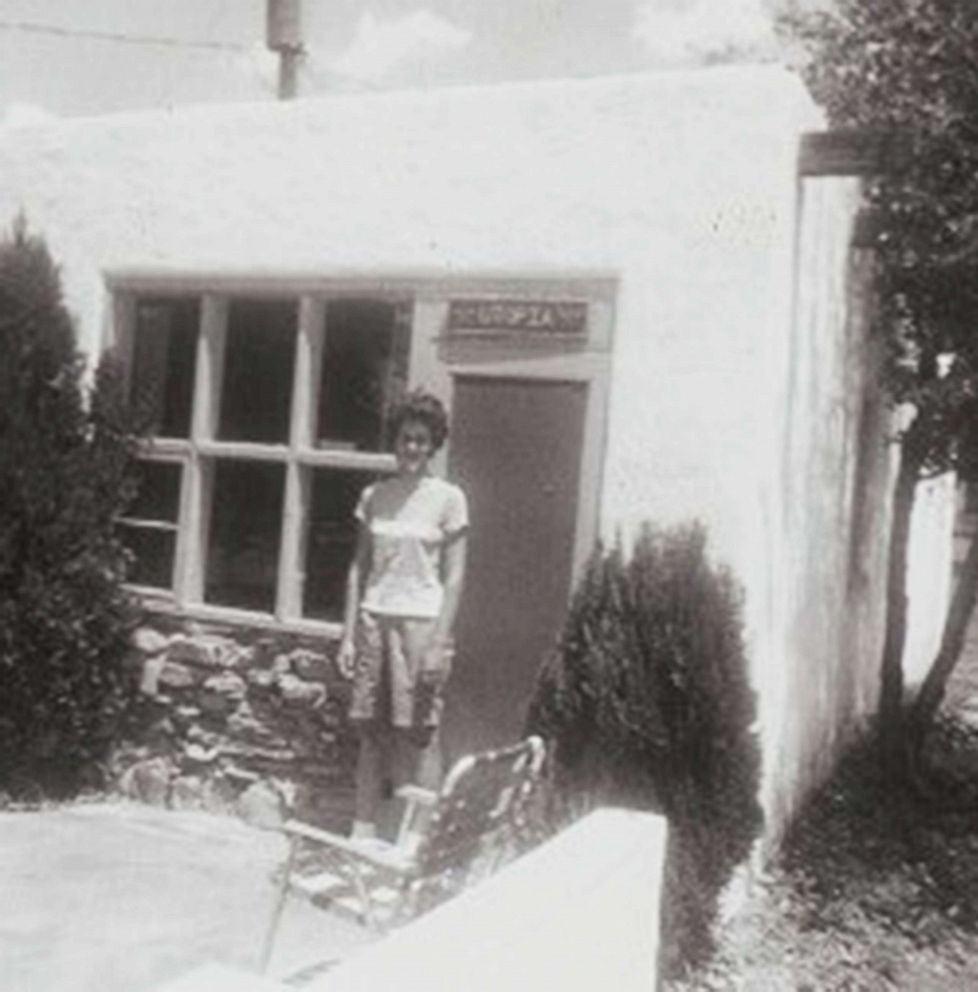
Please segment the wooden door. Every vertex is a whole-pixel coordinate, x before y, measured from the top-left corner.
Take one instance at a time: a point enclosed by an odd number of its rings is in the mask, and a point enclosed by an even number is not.
[[[579,382],[460,375],[455,378],[449,456],[449,476],[463,487],[469,498],[471,523],[465,591],[457,626],[458,651],[447,700],[444,734],[446,754],[450,761],[467,752],[514,741],[520,734],[539,665],[562,625],[569,596],[572,573],[582,447],[587,401],[587,384]]]

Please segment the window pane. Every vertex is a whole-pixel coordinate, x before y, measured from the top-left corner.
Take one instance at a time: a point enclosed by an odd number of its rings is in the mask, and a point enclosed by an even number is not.
[[[293,300],[233,300],[229,308],[225,360],[221,398],[218,438],[222,440],[282,443],[288,440],[297,318],[297,302]]]
[[[275,604],[276,579],[282,519],[284,484],[284,466],[276,464],[219,460],[215,463],[211,510],[205,598],[208,603],[272,612]]]
[[[200,311],[199,300],[192,298],[139,299],[136,309],[133,349],[132,395],[136,402],[150,402],[153,412],[151,431],[161,437],[187,438],[190,430]]]
[[[375,478],[374,473],[316,468],[312,473],[307,529],[303,615],[319,619],[338,620],[342,618],[346,576],[355,548],[358,525],[353,514],[361,490]]]
[[[411,304],[365,299],[332,300],[327,304],[325,338],[318,417],[317,436],[320,447],[346,447],[377,451],[385,446],[385,422],[389,406],[403,394],[409,355]]]
[[[177,522],[178,518],[182,466],[177,463],[146,460],[141,460],[137,466],[137,478],[138,490],[135,498],[125,513],[126,517],[142,520],[153,520]]]
[[[176,535],[175,530],[132,526],[121,523],[118,529],[122,541],[136,558],[129,568],[128,581],[133,583],[161,589],[168,589],[172,588]]]

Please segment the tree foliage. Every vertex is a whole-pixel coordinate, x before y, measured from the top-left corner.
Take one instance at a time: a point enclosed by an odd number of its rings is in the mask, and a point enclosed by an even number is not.
[[[878,264],[876,330],[886,345],[880,383],[894,406],[902,408],[901,463],[894,504],[894,536],[891,543],[887,639],[883,662],[883,718],[898,740],[903,691],[901,668],[906,618],[906,545],[917,480],[953,469],[972,479],[978,469],[978,5],[969,0],[839,0],[831,10],[787,17],[783,25],[807,50],[806,82],[834,128],[855,129],[881,142],[887,153],[878,173],[867,178],[864,195],[871,213]],[[915,724],[920,727],[933,716],[954,663],[978,588],[978,567],[959,585],[957,608],[950,611],[941,652],[918,699]]]
[[[879,326],[888,347],[883,383],[894,403],[910,403],[917,414],[910,428],[926,473],[972,464],[974,424],[978,349],[978,281],[974,279],[978,264],[978,8],[968,0],[839,0],[833,12],[821,12],[788,21],[811,55],[804,72],[809,87],[835,128],[853,128],[889,139],[885,168],[866,182],[866,201],[873,208],[874,248],[879,260]]]
[[[115,533],[114,520],[132,494],[130,468],[134,442],[122,394],[122,378],[111,357],[100,364],[90,395],[86,396],[83,361],[76,349],[72,324],[62,300],[59,275],[44,245],[19,221],[10,237],[0,242],[0,589],[0,790],[66,792],[92,779],[115,733],[130,693],[122,663],[135,613],[133,600],[122,590],[127,556]]]
[[[696,525],[666,531],[645,528],[627,561],[620,547],[594,553],[576,593],[557,648],[541,669],[528,720],[529,731],[542,734],[550,743],[558,799],[570,805],[620,805],[664,811],[670,822],[670,848],[664,916],[664,970],[671,973],[706,954],[719,892],[748,853],[762,823],[758,798],[760,754],[754,731],[755,705],[742,644],[741,593],[730,574],[709,564],[704,529]]]

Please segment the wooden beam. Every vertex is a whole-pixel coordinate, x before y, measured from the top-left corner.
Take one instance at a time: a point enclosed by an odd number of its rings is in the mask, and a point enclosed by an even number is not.
[[[178,533],[175,591],[177,604],[181,606],[202,601],[204,597],[207,552],[208,548],[213,484],[213,460],[201,456],[200,447],[217,436],[227,330],[227,299],[206,293],[202,300],[200,332],[198,339],[191,432],[191,455],[185,466],[181,496],[180,529]]]
[[[286,469],[283,521],[280,544],[275,615],[280,621],[302,616],[306,558],[305,552],[311,485],[310,474],[301,467],[296,458],[302,448],[312,445],[315,440],[324,333],[325,301],[304,295],[300,300],[296,339],[295,360],[289,439],[289,459]]]
[[[799,149],[798,174],[806,177],[825,176],[868,176],[888,171],[906,152],[905,143],[892,133],[853,129],[840,129],[821,132],[810,132],[803,135]]]

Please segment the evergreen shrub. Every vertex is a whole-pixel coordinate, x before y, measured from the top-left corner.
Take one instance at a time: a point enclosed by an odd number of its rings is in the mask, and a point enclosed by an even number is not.
[[[670,836],[663,907],[662,973],[672,977],[709,954],[720,892],[749,852],[763,820],[758,800],[760,753],[754,730],[755,703],[743,647],[742,593],[728,569],[713,566],[707,558],[705,529],[696,523],[665,530],[645,526],[627,557],[620,546],[596,549],[577,589],[558,644],[541,668],[528,716],[528,729],[548,739],[552,761],[549,821],[555,826],[598,804],[658,810],[668,817]]]
[[[123,664],[136,614],[135,602],[122,588],[128,556],[115,533],[114,520],[132,495],[131,469],[134,439],[124,401],[121,374],[115,361],[107,357],[98,367],[89,396],[71,319],[63,303],[59,274],[43,242],[20,220],[0,244],[0,790],[17,797],[64,795],[99,782],[100,765],[116,735],[133,690]]]

